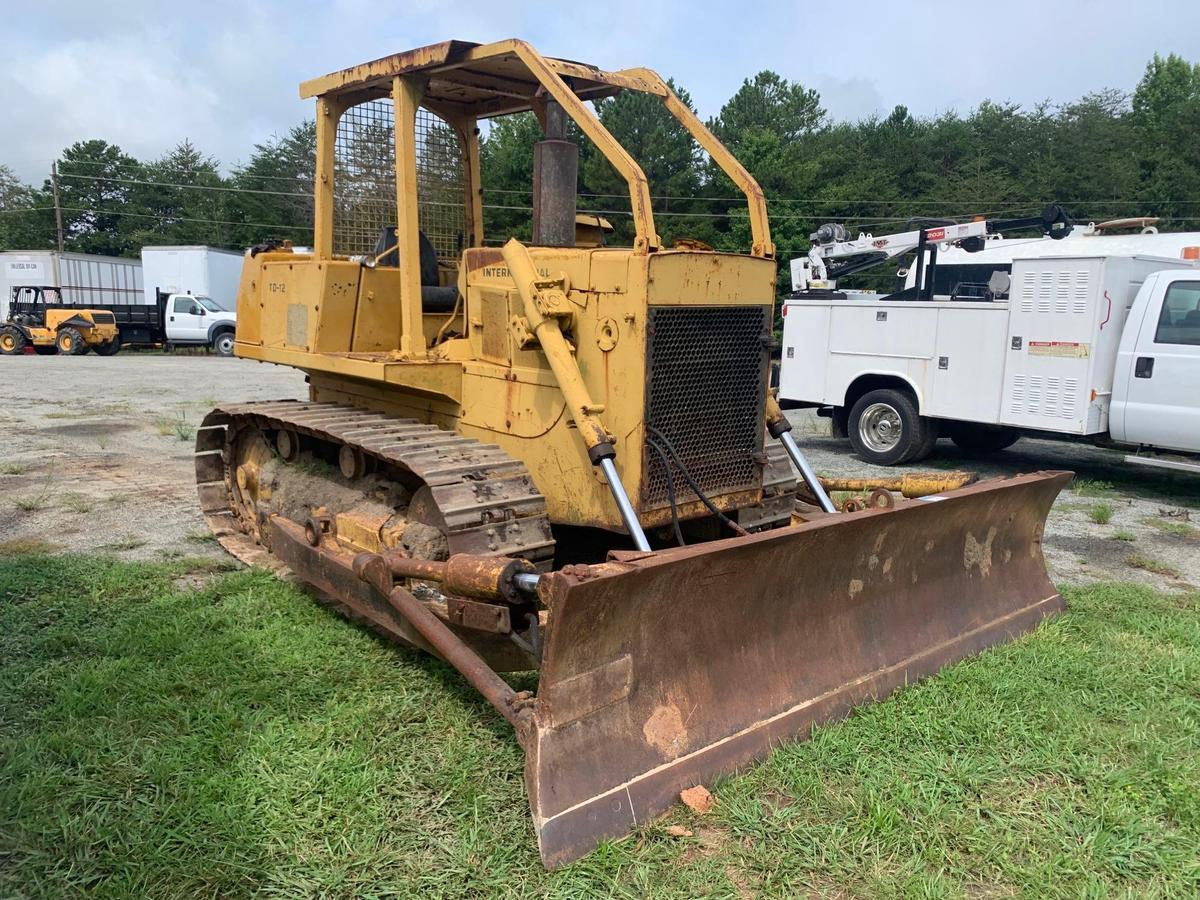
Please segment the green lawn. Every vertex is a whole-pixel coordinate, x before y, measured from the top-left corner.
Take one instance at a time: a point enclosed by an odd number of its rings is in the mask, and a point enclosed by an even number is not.
[[[1068,591],[1071,611],[1025,639],[967,662],[776,753],[765,764],[713,786],[719,805],[701,820],[684,810],[559,872],[546,874],[538,861],[521,782],[521,753],[505,724],[443,664],[394,649],[321,608],[287,585],[255,572],[223,573],[196,591],[200,561],[129,564],[94,557],[20,556],[0,560],[0,897],[88,892],[103,896],[322,895],[735,896],[739,894],[865,896],[1198,895],[1200,879],[1200,596],[1168,596],[1121,584]],[[685,825],[695,836],[671,837],[665,824]]]

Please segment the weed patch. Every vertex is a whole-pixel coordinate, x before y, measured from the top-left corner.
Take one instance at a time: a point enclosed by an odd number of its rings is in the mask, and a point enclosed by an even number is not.
[[[0,557],[12,557],[32,555],[44,555],[53,552],[56,548],[54,544],[38,538],[16,538],[0,543]]]
[[[1114,490],[1112,483],[1107,481],[1091,479],[1076,479],[1072,482],[1071,489],[1074,494],[1081,497],[1104,497],[1112,494]]]
[[[1088,512],[1089,519],[1094,523],[1100,525],[1105,525],[1110,522],[1114,511],[1113,504],[1106,502],[1099,502],[1091,506]]]
[[[1126,564],[1131,567],[1170,577],[1179,577],[1180,573],[1177,569],[1164,562],[1142,554],[1133,554],[1126,559]]]

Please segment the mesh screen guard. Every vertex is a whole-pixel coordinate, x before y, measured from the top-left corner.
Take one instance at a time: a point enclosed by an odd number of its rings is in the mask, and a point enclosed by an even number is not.
[[[334,252],[340,255],[359,256],[372,255],[382,230],[397,223],[394,116],[392,100],[377,98],[352,107],[343,113],[336,129],[333,218]],[[454,261],[467,241],[465,201],[465,162],[456,132],[434,113],[420,108],[416,115],[415,134],[417,151],[418,215],[420,226],[443,261]]]
[[[646,424],[667,438],[702,490],[711,497],[742,490],[752,490],[761,486],[764,431],[763,410],[768,362],[769,308],[757,306],[725,307],[680,307],[650,307],[647,364]],[[658,455],[647,446],[644,450],[643,508],[660,508],[669,502],[666,472]],[[695,499],[677,468],[672,472],[677,503]]]

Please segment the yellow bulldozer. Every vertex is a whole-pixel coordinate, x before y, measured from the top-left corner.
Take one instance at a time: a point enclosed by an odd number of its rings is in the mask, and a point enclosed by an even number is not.
[[[8,318],[0,326],[0,355],[20,355],[28,345],[39,355],[61,354],[78,355],[93,351],[100,355],[109,356],[118,352],[121,344],[114,313],[108,310],[64,305],[60,288],[52,286],[17,286],[12,289]]]
[[[777,265],[764,196],[757,183],[655,73],[643,68],[613,71],[542,55],[524,41],[483,44],[448,41],[355,66],[303,83],[300,94],[317,102],[312,252],[268,244],[251,251],[239,287],[236,355],[305,371],[309,400],[222,405],[206,416],[195,441],[199,503],[223,546],[245,561],[288,568],[326,602],[401,644],[436,654],[451,664],[511,723],[526,754],[526,786],[541,855],[547,867],[562,864],[665,811],[685,789],[765,755],[772,746],[968,655],[1021,634],[1064,606],[1045,572],[1041,544],[1045,516],[1070,473],[1035,473],[839,513],[798,448],[768,386]],[[717,252],[691,240],[666,246],[657,234],[647,178],[588,105],[625,90],[655,96],[744,195],[751,238],[745,253]],[[534,148],[532,241],[484,233],[479,121],[529,110],[546,135]],[[628,184],[633,246],[608,246],[591,233],[577,243],[577,146],[567,135],[569,120]],[[500,673],[537,670],[536,690],[515,690]]]

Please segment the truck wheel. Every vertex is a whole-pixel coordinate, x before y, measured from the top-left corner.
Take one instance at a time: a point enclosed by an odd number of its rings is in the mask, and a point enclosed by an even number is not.
[[[915,448],[913,454],[902,461],[906,462],[917,462],[927,458],[935,451],[937,440],[941,435],[938,421],[927,417],[921,417],[921,426],[923,430],[923,438]]]
[[[76,329],[72,327],[61,328],[57,333],[55,344],[59,354],[68,355],[80,355],[85,352],[86,346],[82,334]]]
[[[18,355],[22,353],[25,347],[26,343],[25,335],[18,329],[12,326],[8,327],[0,328],[0,354],[7,355]]]
[[[96,355],[105,356],[112,356],[117,354],[121,348],[121,340],[118,334],[112,341],[98,345],[95,349]]]
[[[862,396],[851,409],[848,421],[848,435],[855,452],[861,459],[877,465],[890,466],[906,461],[920,451],[928,437],[928,430],[918,412],[915,399],[906,392],[894,389],[876,389]]]
[[[213,348],[218,355],[224,357],[229,357],[233,355],[235,338],[234,333],[226,331],[216,336],[213,341]]]
[[[959,448],[968,453],[992,453],[1005,449],[1019,440],[1021,435],[1014,428],[968,423],[956,423],[950,433],[950,437]]]

